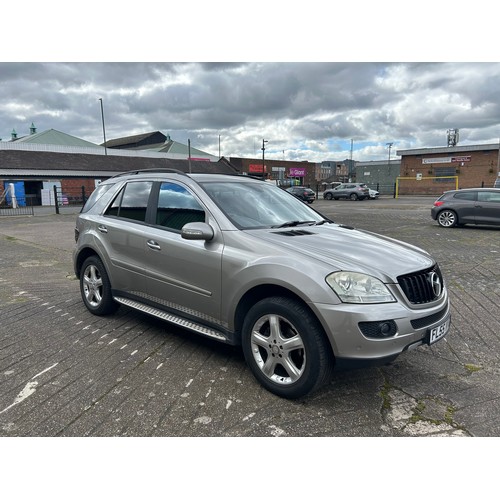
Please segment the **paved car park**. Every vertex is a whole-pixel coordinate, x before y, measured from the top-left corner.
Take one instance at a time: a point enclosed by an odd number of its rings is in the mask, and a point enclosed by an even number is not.
[[[500,388],[499,379],[500,327],[500,228],[489,227],[441,228],[429,216],[434,198],[384,198],[360,202],[317,200],[312,207],[340,223],[366,229],[418,245],[436,256],[447,281],[452,303],[452,327],[446,338],[434,345],[407,352],[390,365],[336,373],[330,385],[300,401],[284,400],[266,391],[252,377],[239,350],[197,336],[123,307],[113,317],[95,317],[84,307],[72,266],[73,232],[76,214],[66,211],[56,214],[0,218],[0,436],[404,436],[500,436]]]

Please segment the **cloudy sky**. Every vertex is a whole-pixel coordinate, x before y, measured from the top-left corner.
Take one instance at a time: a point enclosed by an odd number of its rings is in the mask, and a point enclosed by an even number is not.
[[[424,11],[412,26],[421,40],[433,39],[420,58],[411,52],[395,51],[410,34],[409,25],[403,26],[390,16],[387,31],[384,26],[385,11],[377,26],[378,35],[389,33],[374,53],[366,51],[366,47],[377,47],[380,36],[361,42],[361,49],[339,50],[339,40],[354,39],[367,32],[367,24],[358,23],[340,31],[338,18],[298,16],[292,28],[307,24],[307,30],[297,32],[295,37],[277,28],[289,24],[276,9],[245,11],[252,30],[238,18],[231,16],[210,22],[195,25],[194,32],[200,35],[195,46],[186,50],[185,30],[168,39],[166,29],[151,41],[147,37],[148,30],[135,37],[111,33],[107,40],[120,40],[120,44],[105,42],[106,50],[103,55],[99,48],[99,29],[107,29],[106,18],[91,31],[62,23],[55,25],[56,38],[50,38],[51,26],[45,26],[31,37],[27,35],[23,52],[5,52],[10,58],[0,63],[0,139],[9,141],[13,128],[19,136],[28,135],[31,123],[40,131],[55,129],[98,144],[103,142],[100,97],[103,103],[107,140],[159,130],[175,140],[216,155],[230,156],[261,157],[262,140],[266,140],[266,157],[291,160],[342,160],[351,156],[355,160],[365,161],[388,158],[388,143],[392,143],[392,159],[398,149],[446,146],[448,129],[459,129],[459,145],[498,143],[500,136],[500,62],[490,62],[487,41],[480,51],[464,52],[454,29],[437,38],[437,21],[427,28],[421,23],[429,19]],[[245,39],[251,42],[251,48],[227,52],[214,49],[223,39],[225,48]],[[89,13],[78,11],[78,15],[95,24],[95,10]],[[30,48],[34,39],[42,50],[33,57]],[[146,55],[148,60],[170,60],[175,62],[126,62],[141,59]],[[137,40],[144,40],[145,49],[138,58]],[[446,59],[446,54],[465,57],[466,62]],[[94,40],[94,49],[88,53],[87,40]],[[149,24],[155,24],[155,17],[148,14]],[[484,24],[486,17],[480,11],[479,18]],[[478,62],[469,56],[480,53]],[[468,26],[475,22],[468,13]],[[467,38],[475,36],[468,27]],[[19,42],[19,30],[14,38]],[[279,50],[284,44],[288,51]]]

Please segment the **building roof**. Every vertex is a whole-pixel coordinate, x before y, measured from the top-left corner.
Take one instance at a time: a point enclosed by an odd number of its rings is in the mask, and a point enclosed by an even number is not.
[[[104,146],[108,148],[113,148],[132,149],[141,148],[145,146],[161,147],[167,139],[165,135],[159,131],[151,132],[135,135],[109,140],[102,144]]]
[[[146,150],[164,153],[184,155],[188,157],[190,154],[191,158],[216,159],[216,157],[199,149],[172,140],[169,135],[165,135],[159,131],[146,133],[119,138],[107,141],[103,145],[110,149]]]
[[[66,146],[89,147],[98,147],[98,145],[78,138],[54,129],[50,129],[48,130],[28,135],[15,140],[16,143],[48,144]]]
[[[223,157],[217,162],[150,157],[143,157],[70,153],[0,149],[0,178],[7,179],[25,177],[45,178],[56,176],[60,178],[76,177],[81,178],[95,178],[108,177],[115,174],[132,170],[171,168],[177,169],[187,173],[216,173],[235,174],[239,173],[238,169]]]
[[[400,150],[396,151],[397,155],[405,156],[410,155],[414,156],[415,155],[438,154],[444,153],[445,154],[452,154],[476,151],[491,150],[499,150],[499,143],[495,144],[475,145],[458,146],[448,147],[422,148],[418,149]]]

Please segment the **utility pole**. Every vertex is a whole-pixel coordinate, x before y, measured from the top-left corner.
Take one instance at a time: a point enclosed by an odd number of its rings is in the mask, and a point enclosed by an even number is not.
[[[265,175],[265,143],[269,142],[268,141],[263,139],[262,142],[262,176],[264,179]]]
[[[386,144],[388,147],[388,170],[390,174],[390,164],[391,150],[393,143],[391,142]]]
[[[103,135],[104,139],[105,155],[107,155],[106,139],[105,128],[104,116],[103,107],[103,103],[102,98],[99,98],[101,110],[102,121]]]

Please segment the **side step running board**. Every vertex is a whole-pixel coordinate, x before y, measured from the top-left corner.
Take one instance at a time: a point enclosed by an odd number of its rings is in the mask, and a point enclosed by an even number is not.
[[[199,324],[168,312],[159,309],[124,297],[114,297],[114,300],[120,303],[160,319],[193,331],[200,334],[210,337],[222,342],[226,342],[229,340],[222,334],[216,330]]]

